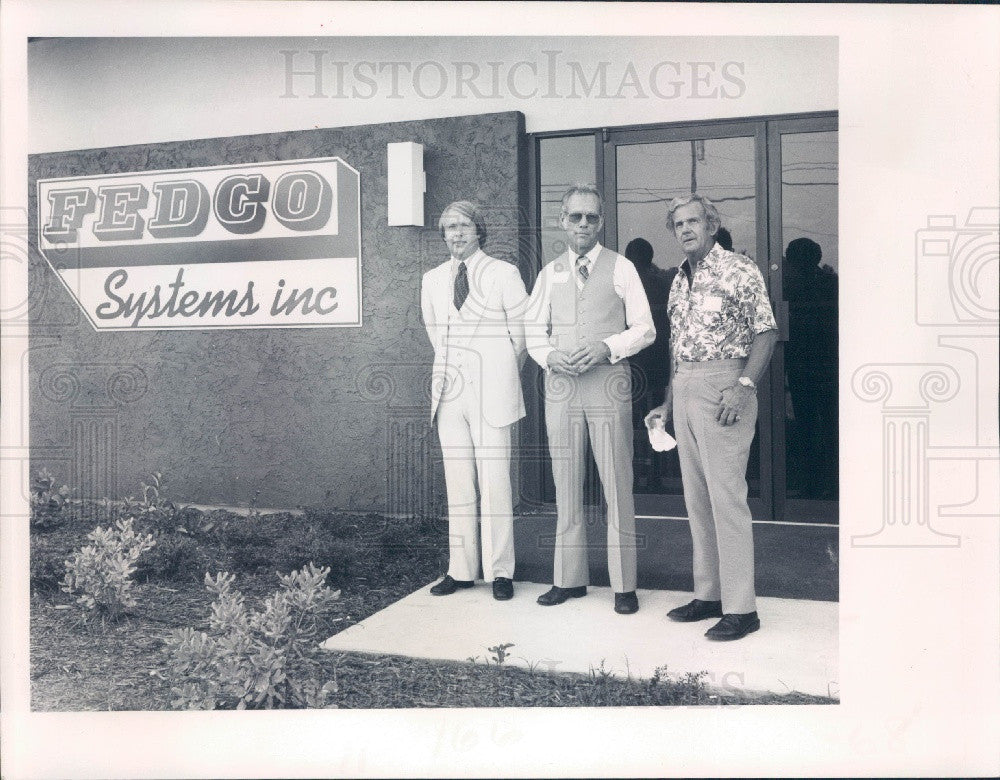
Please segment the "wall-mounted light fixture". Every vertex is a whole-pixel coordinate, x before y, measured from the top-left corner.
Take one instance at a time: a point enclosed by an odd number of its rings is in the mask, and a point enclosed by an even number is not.
[[[423,166],[423,144],[411,142],[388,143],[388,226],[424,226],[424,195],[426,188],[426,178]]]

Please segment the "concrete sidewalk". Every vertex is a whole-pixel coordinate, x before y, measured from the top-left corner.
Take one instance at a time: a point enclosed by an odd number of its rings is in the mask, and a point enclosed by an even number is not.
[[[709,684],[748,691],[799,692],[838,698],[838,603],[832,602],[757,597],[762,629],[737,642],[712,642],[702,636],[715,620],[686,624],[672,622],[665,617],[667,610],[691,600],[691,593],[659,590],[638,590],[640,612],[626,616],[613,613],[613,594],[608,588],[590,587],[587,596],[552,607],[538,606],[534,600],[550,586],[516,581],[513,601],[495,602],[489,585],[479,582],[475,588],[444,597],[431,596],[427,586],[325,641],[324,650],[385,654],[463,661],[475,656],[480,664],[492,655],[487,648],[503,643],[511,643],[509,664],[559,672],[588,672],[601,666],[618,676],[649,677],[657,667],[666,666],[670,674],[707,671]]]

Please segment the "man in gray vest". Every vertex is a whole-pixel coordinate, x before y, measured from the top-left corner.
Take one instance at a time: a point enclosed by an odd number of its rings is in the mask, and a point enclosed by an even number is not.
[[[538,324],[528,339],[529,354],[545,371],[545,414],[557,501],[557,519],[553,587],[537,600],[545,607],[586,595],[589,578],[583,498],[586,436],[590,441],[607,502],[607,537],[609,577],[615,596],[615,611],[624,615],[638,611],[636,592],[636,560],[632,457],[633,443],[631,400],[631,374],[627,358],[655,341],[655,331],[649,305],[640,279],[631,261],[597,243],[603,223],[603,200],[597,188],[579,184],[569,189],[562,198],[561,224],[567,235],[568,250],[543,268],[536,282],[528,309]]]

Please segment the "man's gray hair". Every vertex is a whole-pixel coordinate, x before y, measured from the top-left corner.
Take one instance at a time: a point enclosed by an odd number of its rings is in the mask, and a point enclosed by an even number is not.
[[[566,206],[567,201],[574,195],[591,195],[597,198],[599,206],[599,212],[603,217],[604,206],[602,194],[594,185],[579,183],[570,187],[563,195],[561,210],[563,214],[567,213]]]
[[[672,200],[668,206],[667,225],[673,232],[674,228],[674,215],[677,209],[692,203],[700,203],[702,207],[710,227],[714,224],[714,230],[711,231],[713,236],[721,225],[721,217],[715,205],[708,199],[696,193],[692,193],[689,195],[677,197]]]

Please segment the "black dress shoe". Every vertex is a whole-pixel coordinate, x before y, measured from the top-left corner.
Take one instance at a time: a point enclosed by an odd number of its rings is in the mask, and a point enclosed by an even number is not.
[[[615,593],[615,604],[614,609],[617,614],[632,614],[638,611],[639,607],[636,592],[632,591],[621,593]]]
[[[440,596],[453,594],[458,589],[466,589],[474,587],[474,581],[460,581],[453,579],[450,575],[446,575],[441,582],[431,587],[430,592],[433,595]]]
[[[705,636],[711,639],[725,641],[739,639],[759,629],[760,625],[757,612],[739,614],[731,613],[725,614],[720,621],[706,632]]]
[[[587,592],[587,586],[580,586],[568,588],[553,586],[550,590],[538,597],[537,603],[544,606],[549,606],[561,604],[570,598],[577,598],[585,596]]]
[[[722,617],[722,608],[721,601],[706,601],[695,599],[685,605],[674,609],[667,613],[667,617],[674,621],[683,622],[692,622],[711,617]]]
[[[512,599],[513,595],[513,586],[511,578],[501,577],[496,577],[493,581],[493,596],[495,600],[504,601]]]

